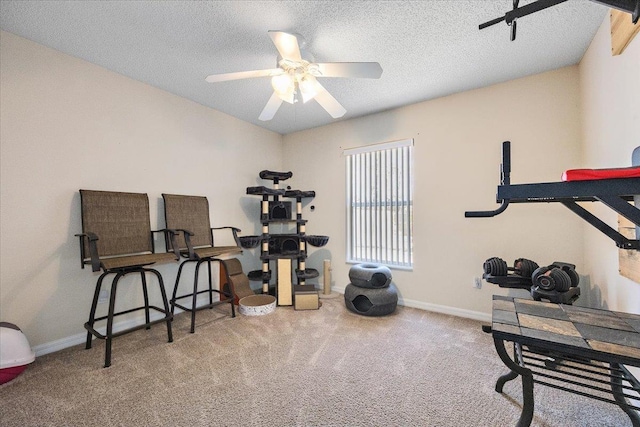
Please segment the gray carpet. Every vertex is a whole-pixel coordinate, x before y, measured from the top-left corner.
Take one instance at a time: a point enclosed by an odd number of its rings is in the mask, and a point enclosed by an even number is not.
[[[515,426],[521,410],[521,381],[509,381],[502,395],[494,391],[495,380],[507,371],[495,352],[491,337],[481,332],[479,322],[399,306],[394,315],[378,318],[363,317],[347,311],[341,298],[323,300],[323,306],[318,311],[297,311],[285,306],[266,316],[229,318],[228,307],[198,312],[196,334],[189,334],[189,316],[180,313],[174,321],[174,343],[166,343],[166,330],[162,324],[115,339],[113,347],[113,366],[103,369],[104,341],[96,341],[91,351],[78,346],[38,358],[20,377],[0,387],[0,425],[5,426],[443,426]],[[536,385],[534,426],[564,427],[577,426],[631,426],[630,420],[617,406]]]

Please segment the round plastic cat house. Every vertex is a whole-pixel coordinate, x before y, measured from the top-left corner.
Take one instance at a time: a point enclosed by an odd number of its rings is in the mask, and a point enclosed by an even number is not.
[[[12,380],[22,373],[27,367],[31,363],[35,360],[35,354],[32,350],[26,337],[16,325],[6,322],[0,322],[0,385]]]

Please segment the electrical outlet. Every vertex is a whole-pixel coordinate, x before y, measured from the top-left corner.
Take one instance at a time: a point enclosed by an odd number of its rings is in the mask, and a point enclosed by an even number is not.
[[[475,277],[473,283],[473,287],[477,289],[481,289],[482,287],[482,279],[479,277]]]
[[[98,303],[104,303],[108,300],[109,296],[108,291],[106,290],[101,290],[99,294]]]

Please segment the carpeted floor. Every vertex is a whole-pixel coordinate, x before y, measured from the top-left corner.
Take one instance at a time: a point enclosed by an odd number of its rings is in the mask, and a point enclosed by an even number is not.
[[[227,307],[198,312],[196,334],[189,334],[189,316],[180,313],[174,321],[174,343],[166,343],[166,330],[162,324],[115,339],[111,368],[103,369],[104,341],[96,341],[91,351],[78,346],[38,358],[20,377],[0,387],[0,426],[13,426],[405,426],[515,426],[521,410],[521,381],[509,381],[502,395],[494,391],[495,380],[507,371],[495,352],[491,337],[481,331],[479,322],[400,306],[392,316],[369,318],[348,312],[341,297],[325,300],[318,311],[295,311],[290,307],[280,307],[267,316],[230,318]],[[616,406],[536,385],[534,426],[562,427],[581,426],[632,426],[628,417]]]

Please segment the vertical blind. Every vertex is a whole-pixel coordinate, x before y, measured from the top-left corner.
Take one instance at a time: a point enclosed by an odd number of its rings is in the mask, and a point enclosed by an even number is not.
[[[347,261],[356,262],[374,262],[396,267],[412,267],[412,241],[413,191],[412,184],[413,164],[412,160],[413,140],[405,140],[345,150],[347,183]]]

